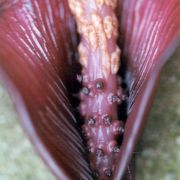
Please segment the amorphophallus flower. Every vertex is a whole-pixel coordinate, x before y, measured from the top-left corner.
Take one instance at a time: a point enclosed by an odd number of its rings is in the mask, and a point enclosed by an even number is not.
[[[134,179],[132,153],[141,134],[159,77],[163,65],[179,44],[180,40],[180,0],[121,0],[117,1],[101,0],[84,1],[73,0],[0,0],[0,77],[5,84],[14,102],[23,126],[30,139],[45,162],[58,179],[92,179],[96,178],[103,179]],[[104,41],[103,31],[98,34],[103,38],[98,40],[100,44],[97,54],[86,44],[91,44],[92,49],[96,44],[94,28],[87,29],[92,41],[85,41],[85,35],[77,27],[80,28],[78,21],[72,14],[83,17],[80,7],[83,3],[87,3],[84,9],[86,17],[91,14],[91,9],[99,10],[106,28],[108,41]],[[123,120],[116,122],[119,131],[125,133],[118,138],[116,143],[111,143],[104,141],[99,145],[100,139],[108,134],[111,136],[103,139],[111,140],[113,130],[113,117]],[[107,63],[103,63],[96,64],[96,59],[91,61],[94,57],[98,58],[104,51],[99,50],[108,47],[108,51],[114,58],[113,68]],[[97,103],[101,101],[93,97],[103,91],[105,95],[99,97],[110,99],[110,105]],[[111,104],[117,101],[122,101],[122,90],[119,85],[129,94],[120,106]],[[87,103],[84,114],[88,114],[87,123],[82,132],[81,127],[84,123],[82,103]],[[104,125],[92,130],[92,125],[103,120]],[[84,135],[88,136],[88,132],[95,142],[86,143]],[[105,109],[102,116],[97,115],[98,108]],[[115,18],[116,23],[109,27],[111,17]],[[92,103],[87,99],[86,95],[93,95]],[[118,76],[122,78],[118,86],[114,86],[118,80]],[[106,116],[106,110],[110,115],[114,111],[118,115]],[[106,71],[109,67],[113,73],[109,76]],[[108,151],[110,159],[103,157]],[[100,25],[97,17],[95,17],[95,24]],[[101,72],[107,79],[99,78]],[[84,75],[88,75],[91,79],[86,81]],[[121,126],[122,121],[126,124],[123,130]],[[99,3],[101,8],[94,6],[94,3]],[[72,6],[69,6],[68,2],[75,6],[74,13]],[[84,56],[88,56],[88,63],[84,60]],[[117,75],[117,64],[121,64]],[[95,153],[97,157],[92,156],[88,153]],[[77,95],[82,88],[83,94]],[[109,151],[104,150],[106,143]],[[112,169],[106,169],[110,163]],[[83,46],[78,45],[83,39]],[[113,91],[112,97],[107,96]],[[97,82],[93,75],[95,71]],[[92,78],[95,82],[95,87],[92,83]],[[77,80],[77,76],[79,81],[83,81],[82,85]],[[83,38],[77,33],[83,34]],[[119,54],[121,48],[121,59]],[[117,152],[117,156],[112,155]],[[110,18],[106,16],[111,14]],[[93,111],[93,107],[97,108]]]

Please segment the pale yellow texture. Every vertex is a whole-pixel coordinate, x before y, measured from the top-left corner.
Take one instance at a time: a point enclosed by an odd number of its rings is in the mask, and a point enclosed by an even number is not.
[[[84,56],[84,50],[81,48],[79,48],[80,62],[82,66],[86,68],[89,61],[101,61],[97,63],[101,65],[100,71],[102,75],[100,76],[107,78],[111,72],[111,74],[116,74],[119,69],[119,63],[120,59],[119,52],[119,46],[118,49],[110,50],[114,52],[109,52],[109,40],[114,41],[115,45],[118,32],[118,23],[117,19],[113,10],[116,6],[117,2],[116,0],[93,0],[89,1],[73,0],[68,0],[70,9],[73,14],[75,18],[78,30],[82,40],[80,47],[82,46],[87,49],[86,52],[88,51],[87,58],[83,58]],[[105,5],[109,10],[108,14],[104,17],[101,13]],[[96,54],[101,58],[93,60],[92,54]],[[81,2],[81,6],[79,5]],[[91,4],[91,6],[88,5]]]

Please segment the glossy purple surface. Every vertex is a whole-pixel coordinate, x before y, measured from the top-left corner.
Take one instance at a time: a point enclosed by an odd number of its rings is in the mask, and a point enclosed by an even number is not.
[[[80,179],[82,178],[93,179],[83,142],[74,113],[74,109],[71,105],[69,95],[75,88],[76,75],[78,71],[77,60],[77,49],[78,39],[74,21],[65,0],[47,0],[43,1],[37,0],[0,0],[0,56],[1,76],[9,91],[15,104],[24,128],[40,155],[58,179]],[[126,82],[129,88],[128,111],[128,118],[126,122],[124,138],[115,172],[114,179],[122,179],[132,156],[133,151],[144,126],[145,121],[152,99],[159,76],[163,65],[179,44],[180,28],[180,0],[163,0],[158,1],[154,0],[124,0],[119,2],[117,13],[119,15],[120,29],[120,35],[123,58],[126,62]],[[133,175],[132,171],[127,171],[127,177],[132,179]]]

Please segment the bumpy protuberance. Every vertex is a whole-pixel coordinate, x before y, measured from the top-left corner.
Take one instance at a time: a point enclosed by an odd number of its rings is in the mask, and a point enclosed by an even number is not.
[[[114,170],[115,160],[120,150],[116,142],[117,137],[123,133],[123,123],[117,119],[117,106],[122,100],[122,90],[119,83],[116,74],[119,68],[120,56],[120,50],[116,43],[118,32],[118,22],[114,12],[116,6],[117,0],[69,0],[69,5],[71,10],[75,17],[79,33],[81,36],[81,41],[78,48],[80,58],[80,62],[83,68],[82,73],[82,81],[83,87],[80,96],[81,100],[80,109],[81,113],[85,119],[85,123],[83,127],[88,143],[91,166],[99,177],[99,179],[105,179],[112,176]]]

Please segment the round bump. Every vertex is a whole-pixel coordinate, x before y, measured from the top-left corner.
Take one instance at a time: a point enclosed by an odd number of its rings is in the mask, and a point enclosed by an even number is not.
[[[104,154],[103,150],[98,148],[96,151],[96,156],[99,157],[103,157],[104,155]]]
[[[90,135],[91,135],[89,131],[85,131],[83,128],[82,133],[83,134],[85,138],[89,139]]]
[[[89,152],[89,153],[94,154],[96,149],[95,150],[95,146],[92,140],[88,140],[87,144],[87,148]]]
[[[116,153],[120,152],[120,148],[117,146],[116,145],[113,149],[113,152]]]
[[[118,130],[118,131],[121,136],[124,132],[124,124],[121,120],[120,122],[120,126]]]
[[[96,89],[102,90],[103,88],[104,90],[104,85],[103,81],[97,81],[96,84]]]
[[[78,74],[77,75],[76,77],[78,82],[81,83],[83,80],[83,76]]]
[[[117,101],[118,104],[121,103],[121,100],[119,96],[117,95],[113,95],[112,98],[112,103],[116,103]]]
[[[89,93],[89,89],[87,87],[83,87],[82,90],[83,94],[88,95]]]
[[[93,117],[89,117],[88,120],[88,125],[91,126],[95,125],[96,121]]]
[[[113,140],[109,142],[107,148],[108,152],[113,152],[113,150],[116,145],[116,141],[114,140]]]
[[[95,149],[95,148],[88,146],[88,148],[87,146],[88,150],[90,153],[94,153]]]
[[[112,99],[113,93],[109,93],[108,97],[107,95],[107,100],[109,104],[112,104]]]
[[[124,132],[124,127],[121,126],[119,129],[119,133],[121,136]]]
[[[124,123],[121,121],[115,120],[117,121],[113,123],[113,131],[115,135],[122,135],[124,132]]]
[[[107,115],[103,117],[103,121],[106,126],[110,126],[112,123],[112,117],[109,115]]]
[[[111,177],[112,175],[112,170],[111,169],[108,169],[104,170],[104,175],[107,177]]]
[[[107,97],[107,99],[110,105],[111,104],[116,103],[120,104],[122,101],[120,97],[121,96],[119,96],[116,94],[110,93]]]
[[[113,103],[117,101],[118,96],[117,95],[113,95],[112,97],[112,101]]]
[[[88,83],[88,76],[85,74],[88,72],[85,71],[81,73],[84,74],[82,78],[84,83]]]
[[[89,138],[91,134],[87,125],[83,125],[82,128],[82,133],[85,137],[85,138],[89,139]]]

